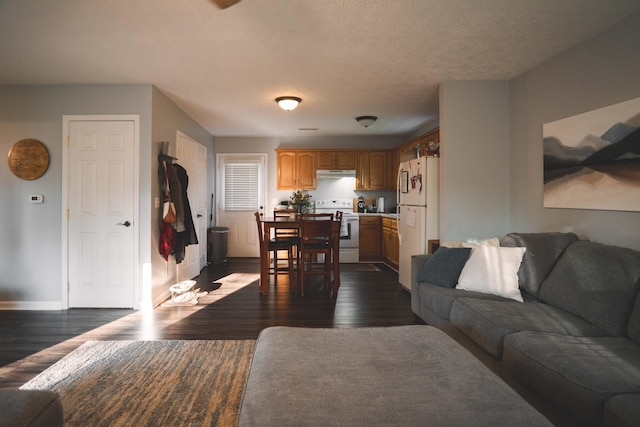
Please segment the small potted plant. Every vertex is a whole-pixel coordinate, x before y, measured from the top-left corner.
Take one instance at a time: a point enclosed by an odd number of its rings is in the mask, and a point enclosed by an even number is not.
[[[299,213],[304,213],[310,208],[312,204],[310,200],[311,196],[307,193],[302,192],[301,190],[296,190],[290,198],[290,205],[295,206]]]

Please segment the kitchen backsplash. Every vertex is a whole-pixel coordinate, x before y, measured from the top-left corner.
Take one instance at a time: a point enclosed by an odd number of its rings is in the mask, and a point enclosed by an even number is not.
[[[385,213],[396,206],[396,191],[355,191],[355,178],[342,178],[340,179],[321,179],[316,182],[316,189],[307,192],[312,196],[311,200],[330,199],[356,199],[362,195],[365,199],[365,206],[375,206],[377,209],[377,201],[379,197],[384,197],[384,201]],[[287,201],[292,192],[277,192],[281,195],[277,202]],[[357,200],[353,204],[357,206]]]

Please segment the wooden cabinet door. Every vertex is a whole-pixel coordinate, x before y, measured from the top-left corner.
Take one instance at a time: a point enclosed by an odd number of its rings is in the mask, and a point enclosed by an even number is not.
[[[383,226],[382,231],[382,249],[384,260],[392,267],[398,268],[399,264],[399,244],[396,221],[389,218],[383,218],[382,221]]]
[[[382,190],[387,189],[387,170],[389,167],[387,160],[387,152],[381,151],[373,151],[369,153],[369,180],[368,189],[373,190]]]
[[[317,169],[325,170],[332,169],[336,169],[335,164],[336,164],[335,159],[335,152],[331,151],[321,151],[317,153]]]
[[[315,159],[316,157],[315,152],[308,151],[298,151],[296,158],[296,166],[297,184],[296,189],[308,190],[312,190],[316,188],[316,164]]]
[[[277,151],[277,190],[296,190],[296,151]]]
[[[367,217],[365,216],[360,216],[359,237],[359,255],[360,261],[371,261],[380,259],[381,233],[380,217],[376,216]]]
[[[387,173],[387,182],[386,186],[388,190],[396,190],[397,186],[398,175],[399,161],[399,154],[398,149],[388,153],[388,159],[387,163],[389,167],[388,166]]]
[[[335,154],[335,168],[343,170],[352,170],[356,168],[356,159],[355,152],[351,151],[336,151]]]
[[[391,223],[389,241],[388,257],[389,263],[393,266],[397,268],[399,267],[399,242],[397,228],[397,221],[390,219]]]
[[[369,190],[369,151],[359,151],[357,154],[356,181],[356,190]]]

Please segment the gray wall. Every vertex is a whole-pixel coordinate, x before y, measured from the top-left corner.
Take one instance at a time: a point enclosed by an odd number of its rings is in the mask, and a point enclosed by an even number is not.
[[[31,138],[39,140],[47,146],[51,160],[49,168],[41,178],[31,181],[23,181],[14,176],[5,164],[0,170],[0,254],[0,308],[19,308],[60,309],[61,295],[61,238],[62,123],[63,115],[136,114],[140,116],[141,150],[145,140],[150,141],[151,117],[150,105],[151,85],[88,86],[74,86],[0,86],[0,152],[7,153],[14,143],[22,139]],[[28,204],[29,194],[44,194],[44,204]],[[145,185],[141,179],[141,190]]]
[[[638,97],[640,93],[640,14],[635,14],[611,30],[562,54],[518,77],[510,82],[510,114],[511,118],[510,135],[510,197],[511,229],[526,232],[548,231],[552,230],[573,231],[583,238],[640,250],[640,212],[626,212],[543,208],[543,181],[542,128],[543,124]]]
[[[157,163],[158,141],[169,140],[175,145],[176,131],[180,130],[212,150],[213,137],[185,114],[172,102],[152,85],[61,85],[57,86],[0,86],[0,152],[7,153],[15,142],[27,138],[39,139],[47,146],[51,159],[50,167],[41,178],[31,181],[20,180],[12,174],[6,164],[0,171],[0,309],[22,308],[33,309],[60,309],[62,299],[61,233],[62,215],[61,197],[62,171],[62,120],[64,115],[87,115],[134,114],[140,116],[140,262],[152,282],[154,302],[166,295],[171,277],[166,277],[167,265],[157,263],[159,218],[152,199],[159,194],[157,178]],[[30,194],[44,194],[45,204],[28,204]]]
[[[160,209],[155,208],[154,198],[158,197],[162,200],[157,174],[157,157],[159,153],[160,141],[169,141],[172,149],[175,154],[177,133],[178,130],[201,144],[207,148],[208,162],[208,194],[212,194],[214,186],[213,177],[213,136],[187,115],[159,90],[154,86],[152,93],[152,132],[149,156],[151,165],[149,192],[141,192],[140,203],[140,211],[147,212],[151,220],[150,237],[141,238],[141,252],[146,251],[149,255],[143,262],[150,262],[151,266],[152,300],[151,305],[155,306],[162,302],[168,295],[168,287],[176,283],[177,277],[175,258],[171,256],[167,263],[159,253]],[[200,242],[206,245],[206,236],[198,236]],[[150,303],[146,300],[143,304]]]
[[[456,241],[476,240],[500,236],[510,231],[509,212],[509,87],[507,82],[446,82],[440,85],[440,126],[441,151],[440,174],[440,241]]]

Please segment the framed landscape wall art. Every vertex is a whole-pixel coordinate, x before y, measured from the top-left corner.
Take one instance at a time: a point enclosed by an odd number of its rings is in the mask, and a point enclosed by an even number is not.
[[[549,123],[543,124],[544,178],[544,207],[630,211],[640,211],[640,97],[631,100]]]

